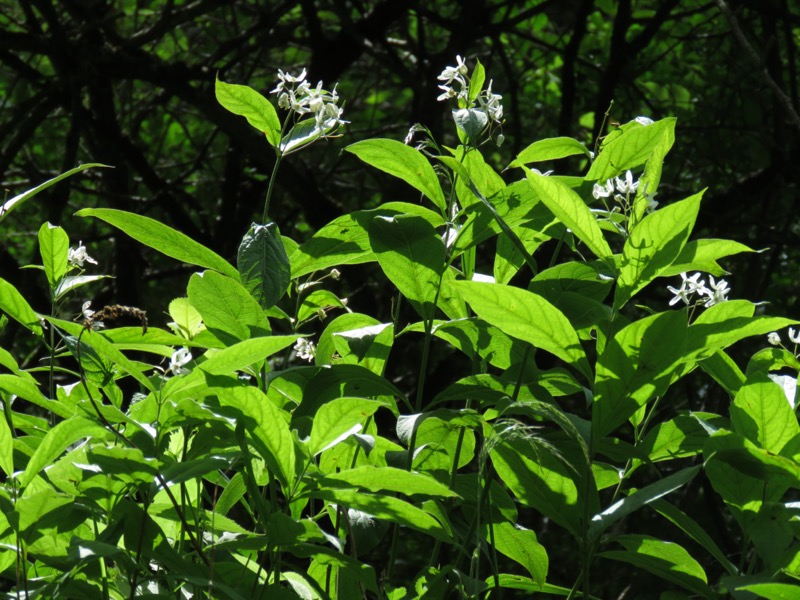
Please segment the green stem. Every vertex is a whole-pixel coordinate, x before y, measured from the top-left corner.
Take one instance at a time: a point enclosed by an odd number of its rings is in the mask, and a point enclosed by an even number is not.
[[[279,167],[283,157],[283,155],[280,150],[276,149],[276,158],[272,173],[270,177],[267,193],[265,201],[261,224],[265,224],[267,223],[269,207],[273,192],[274,185]]]

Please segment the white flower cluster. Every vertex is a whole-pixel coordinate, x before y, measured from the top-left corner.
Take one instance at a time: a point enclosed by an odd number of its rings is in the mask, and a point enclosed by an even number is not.
[[[608,179],[603,185],[596,183],[593,188],[592,194],[595,199],[605,201],[606,198],[612,198],[627,211],[630,205],[630,196],[636,193],[639,187],[639,180],[634,181],[632,171],[626,171],[624,179],[617,177]],[[651,212],[657,208],[658,202],[654,200],[653,195],[644,194],[648,201],[646,211]]]
[[[299,338],[296,342],[293,348],[298,358],[309,361],[309,362],[313,361],[316,355],[316,347],[314,343],[304,338]]]
[[[315,89],[305,80],[307,73],[305,69],[296,77],[288,74],[279,69],[278,74],[279,84],[270,93],[278,94],[278,106],[283,109],[291,111],[300,117],[307,114],[314,116],[316,129],[325,134],[330,133],[341,125],[349,122],[341,119],[344,110],[336,104],[339,98],[335,86],[332,91],[323,90],[323,82],[319,81]]]
[[[689,278],[686,273],[681,273],[682,283],[679,289],[668,286],[668,290],[675,295],[668,304],[671,306],[681,301],[688,306],[691,303],[695,295],[699,295],[699,303],[706,307],[710,307],[725,301],[730,290],[726,281],[722,278],[717,282],[713,277],[709,275],[709,285],[707,286],[704,280],[700,279],[701,273],[697,272]]]
[[[89,256],[84,245],[83,245],[81,240],[77,248],[69,248],[68,253],[68,263],[74,267],[83,267],[85,261],[86,262],[96,265],[98,264],[96,260]]]
[[[192,355],[189,349],[185,347],[182,347],[174,352],[171,356],[170,361],[170,365],[167,370],[174,375],[188,374],[189,370],[184,368],[185,365],[193,359]]]
[[[793,328],[789,328],[788,332],[788,336],[790,341],[795,344],[800,344],[800,331],[796,332]],[[772,332],[768,334],[768,342],[771,344],[777,346],[782,344],[781,340],[780,335],[776,332]]]
[[[458,100],[459,108],[464,109],[476,109],[469,101],[469,85],[468,68],[463,59],[457,55],[457,66],[447,66],[437,78],[445,83],[438,86],[443,92],[436,100],[443,101],[454,98]],[[498,125],[502,123],[503,113],[502,96],[492,92],[492,80],[490,80],[487,87],[479,93],[477,97],[478,109],[484,113],[489,119]]]

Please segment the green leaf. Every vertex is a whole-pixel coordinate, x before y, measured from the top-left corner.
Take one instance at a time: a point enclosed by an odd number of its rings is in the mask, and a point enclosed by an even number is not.
[[[335,123],[324,130],[318,128],[316,118],[309,118],[300,121],[294,124],[287,134],[282,137],[280,144],[280,150],[283,155],[287,155],[298,150],[303,147],[312,143],[327,133],[339,126]]]
[[[407,216],[385,217],[379,216],[374,219],[369,230],[370,242],[385,275],[411,303],[424,320],[432,319],[435,312],[435,302],[442,273],[445,267],[445,248],[443,242],[430,223],[418,216]]]
[[[294,442],[287,419],[288,415],[273,404],[263,392],[252,386],[233,388],[211,388],[209,391],[217,396],[222,405],[233,407],[243,415],[245,430],[257,449],[285,490],[290,490],[295,480],[295,451]]]
[[[382,375],[394,340],[394,326],[390,323],[383,324],[376,322],[367,324],[362,317],[361,321],[364,326],[357,328],[346,328],[336,331],[326,328],[323,337],[330,331],[330,341],[344,362],[352,362],[363,366],[377,375]],[[324,342],[321,336],[320,345]],[[316,364],[326,364],[324,361]],[[347,321],[353,323],[357,321]]]
[[[581,197],[569,187],[553,178],[544,176],[527,169],[526,177],[529,183],[541,200],[553,214],[566,226],[599,258],[607,258],[613,254],[604,237],[595,217]]]
[[[714,599],[718,596],[708,587],[706,574],[700,564],[682,547],[676,543],[660,540],[649,536],[639,535],[620,535],[613,538],[625,547],[627,551],[609,551],[598,553],[599,556],[628,563],[645,570],[665,580],[682,587],[705,598]]]
[[[575,474],[558,458],[553,454],[553,450],[535,443],[535,440],[509,438],[500,440],[491,450],[492,465],[503,482],[522,504],[533,508],[563,527],[577,538],[581,536],[582,509],[579,500],[578,488],[574,478]]]
[[[531,144],[519,153],[514,161],[509,164],[508,168],[518,167],[532,163],[559,159],[575,155],[583,154],[590,158],[591,154],[583,144],[572,138],[566,137],[559,137],[540,140]]]
[[[674,139],[675,118],[666,118],[644,127],[635,121],[624,125],[617,136],[608,136],[609,140],[604,144],[586,176],[586,180],[593,181],[604,181],[625,171],[644,164],[654,152],[662,153],[664,140]],[[654,193],[655,189],[650,188],[646,192]]]
[[[738,242],[722,239],[702,239],[688,241],[672,264],[660,273],[661,277],[675,276],[692,271],[703,271],[719,278],[729,273],[715,261],[728,256],[745,252],[755,252],[751,248]]]
[[[275,109],[268,99],[250,87],[236,84],[223,83],[217,76],[215,84],[215,93],[218,102],[229,111],[237,115],[245,117],[250,125],[265,134],[270,145],[277,148],[280,138],[281,124]]]
[[[501,553],[524,567],[539,587],[544,585],[548,569],[548,558],[545,548],[538,542],[535,532],[520,525],[506,522],[488,524],[485,528],[484,539]]]
[[[0,468],[5,474],[7,478],[13,475],[14,471],[13,454],[13,436],[8,423],[5,418],[0,418]]]
[[[645,438],[639,446],[640,451],[647,455],[648,461],[655,462],[689,457],[702,453],[703,447],[710,434],[707,427],[717,428],[724,425],[725,420],[718,416],[706,413],[694,412],[690,414],[682,414],[668,420],[658,423],[650,429]]]
[[[108,275],[83,275],[71,276],[67,275],[61,279],[55,291],[56,300],[59,300],[72,291],[87,284],[113,277]]]
[[[11,283],[0,277],[0,310],[4,312],[9,316],[41,338],[43,331],[38,316],[24,298]]]
[[[703,191],[682,201],[671,204],[646,216],[633,230],[625,244],[619,273],[618,286],[615,293],[614,306],[616,310],[622,308],[629,299],[674,262],[683,248],[693,228],[698,213]]]
[[[48,222],[43,224],[38,232],[39,250],[42,257],[44,269],[46,274],[51,291],[55,291],[61,279],[65,274],[67,270],[69,245],[69,238],[65,231],[60,227],[52,225]]]
[[[687,324],[685,311],[670,311],[646,317],[627,326],[617,333],[606,345],[597,362],[592,415],[592,439],[595,444],[600,442],[601,438],[631,417],[650,400],[663,394],[670,385],[673,372],[684,361],[687,342]]]
[[[354,434],[362,430],[364,421],[380,408],[384,404],[364,398],[339,398],[330,401],[321,406],[314,416],[309,443],[309,450],[313,457],[335,445]]]
[[[666,518],[699,544],[721,564],[729,574],[733,575],[739,572],[737,568],[727,557],[712,538],[700,524],[673,505],[662,498],[651,503],[650,507]]]
[[[231,277],[238,278],[238,271],[220,256],[187,236],[154,219],[120,210],[100,208],[94,209],[87,208],[78,211],[76,215],[82,217],[96,217],[119,229],[137,241],[170,257],[185,263],[195,265],[214,270]]]
[[[442,525],[427,512],[401,499],[389,496],[371,494],[349,489],[329,489],[309,491],[309,496],[337,504],[339,506],[356,509],[366,513],[373,517],[402,525],[421,532],[446,543],[451,543],[452,539]]]
[[[268,333],[270,329],[269,324],[260,306],[239,281],[213,271],[206,271],[201,274],[192,274],[187,289],[191,304],[201,316],[206,327],[219,338],[226,335],[231,337],[236,341],[240,341]]]
[[[782,388],[765,374],[755,373],[738,391],[730,408],[731,424],[734,431],[760,447],[775,454],[780,454],[784,446],[800,432],[800,426],[792,406],[790,405]]]
[[[277,304],[286,292],[290,282],[291,277],[289,260],[276,224],[271,222],[265,225],[252,224],[239,246],[237,264],[241,280],[244,286],[259,303],[263,309],[268,309]]]
[[[530,343],[555,355],[573,366],[590,380],[592,378],[591,369],[577,334],[565,316],[554,306],[539,295],[517,288],[498,284],[479,282],[456,281],[449,284],[463,297],[481,319],[514,337]]]
[[[674,132],[675,122],[670,126],[666,127],[663,133],[658,136],[657,140],[650,150],[650,153],[645,163],[645,169],[639,180],[639,186],[634,202],[632,221],[638,223],[646,213],[649,202],[657,192],[661,179],[664,158],[674,144],[675,138]],[[636,122],[625,126],[629,127],[636,127]]]
[[[368,229],[376,216],[391,216],[399,214],[415,214],[427,220],[435,227],[443,225],[444,221],[441,216],[427,208],[402,202],[389,202],[376,209],[356,211],[335,219],[318,231],[307,241],[299,246],[290,256],[291,270],[292,276],[297,278],[312,272],[340,265],[359,264],[376,260],[370,245]]]
[[[400,142],[389,139],[371,139],[355,143],[345,148],[366,163],[401,179],[419,191],[432,201],[443,215],[446,208],[446,200],[434,169],[422,153]]]
[[[401,493],[408,496],[419,495],[434,497],[450,498],[459,497],[456,493],[429,475],[421,473],[390,467],[363,466],[326,475],[317,482],[320,487],[339,487],[343,484],[357,488],[362,488],[370,492],[388,492]]]
[[[346,309],[346,299],[344,302],[339,297],[329,290],[323,289],[318,289],[313,291],[304,298],[297,312],[297,323],[301,324],[310,319],[317,318],[324,320],[330,310],[338,308]]]
[[[628,496],[616,502],[602,512],[594,516],[589,527],[589,534],[591,538],[596,538],[613,524],[650,503],[678,489],[693,479],[700,470],[702,465],[691,467],[683,469],[651,484],[635,491]]]
[[[768,582],[770,583],[757,583],[736,587],[734,591],[747,591],[764,600],[796,600],[800,595],[800,586],[786,583]]]
[[[70,170],[66,172],[6,201],[0,208],[0,223],[14,210],[33,196],[66,178],[90,168],[98,167],[101,168],[114,168],[107,165],[96,163],[88,163]]]
[[[17,375],[5,374],[0,374],[0,389],[21,399],[25,400],[50,412],[60,417],[67,419],[74,416],[74,412],[62,403],[55,400],[51,400],[44,397],[34,382],[28,379]]]
[[[81,439],[93,436],[104,438],[111,434],[105,428],[93,421],[79,416],[75,416],[58,424],[47,432],[28,461],[25,470],[19,475],[17,479],[21,487],[26,487],[41,470],[46,466],[53,463],[70,445]]]
[[[700,368],[714,379],[730,396],[734,396],[739,389],[745,382],[746,378],[739,368],[726,352],[722,350],[717,350],[714,354],[706,358],[699,363]]]

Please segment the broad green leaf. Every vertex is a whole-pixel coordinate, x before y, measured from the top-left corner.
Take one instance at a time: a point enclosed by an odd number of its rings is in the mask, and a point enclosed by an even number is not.
[[[354,434],[361,431],[364,421],[380,408],[384,404],[364,398],[339,398],[330,401],[321,406],[314,416],[309,443],[309,450],[313,456],[333,446]]]
[[[800,432],[800,428],[794,411],[781,387],[765,375],[757,373],[746,382],[738,391],[730,408],[731,424],[734,431],[760,447],[775,454],[780,454],[784,446]]]
[[[184,338],[191,339],[203,329],[202,317],[195,307],[193,307],[188,298],[175,298],[169,303],[168,312],[178,330]]]
[[[189,237],[154,219],[120,210],[101,208],[93,209],[87,208],[78,211],[76,215],[82,217],[96,217],[119,229],[141,243],[179,261],[215,270],[230,277],[238,278],[238,271],[220,256],[204,246],[194,241]]]
[[[370,243],[386,276],[409,301],[423,318],[428,320],[433,318],[435,311],[435,302],[442,273],[445,267],[445,247],[439,236],[429,222],[417,216],[380,217],[374,219],[369,229]]]
[[[670,385],[673,372],[683,362],[687,343],[687,324],[685,311],[670,311],[646,317],[627,326],[620,331],[609,341],[597,361],[592,418],[592,438],[595,443],[631,417],[650,400],[663,394]]]
[[[25,470],[19,475],[17,479],[21,487],[26,487],[44,467],[52,463],[73,443],[84,438],[95,436],[103,438],[112,435],[105,428],[94,421],[79,416],[75,416],[58,424],[47,432],[28,461]]]
[[[459,132],[459,138],[465,142],[469,141],[477,144],[481,135],[486,129],[489,124],[489,117],[485,110],[478,108],[462,108],[452,110],[452,118]]]
[[[191,306],[199,313],[207,329],[220,338],[220,334],[231,336],[236,341],[240,341],[268,333],[270,329],[269,323],[257,301],[253,298],[239,281],[213,271],[206,271],[201,274],[196,273],[191,276],[187,289]]]
[[[475,434],[463,420],[464,413],[445,411],[440,411],[424,414],[422,418],[413,420],[416,427],[415,447],[412,467],[418,470],[428,472],[440,471],[447,472],[454,468],[459,469],[464,467],[472,461],[475,453]],[[405,440],[405,435],[400,435],[401,440],[408,445],[410,438]]]
[[[625,547],[627,551],[607,551],[599,553],[598,556],[628,563],[645,570],[663,579],[686,589],[705,598],[714,599],[718,597],[708,585],[706,575],[700,564],[682,547],[676,543],[660,540],[646,535],[620,535],[612,538]]]
[[[504,521],[500,523],[490,523],[485,526],[484,538],[488,543],[496,548],[499,552],[523,566],[539,586],[544,585],[547,574],[549,561],[545,548],[538,541],[536,535],[533,531],[522,526]]]
[[[260,362],[297,341],[300,335],[286,335],[284,336],[273,336],[256,338],[245,340],[216,353],[206,361],[199,365],[200,370],[211,375],[222,375],[229,374]]]
[[[633,122],[627,124],[620,128],[620,134],[615,136],[608,135],[608,141],[604,144],[586,176],[589,181],[604,181],[625,171],[644,164],[654,152],[662,152],[664,139],[674,138],[675,118],[667,118],[646,126]],[[647,193],[655,193],[654,189],[648,189]]]
[[[414,214],[427,220],[435,227],[443,225],[444,221],[440,215],[422,206],[399,202],[389,202],[376,209],[356,211],[335,219],[318,231],[307,241],[299,246],[290,256],[291,272],[295,279],[312,272],[340,265],[359,264],[376,260],[370,246],[368,229],[376,216],[391,216],[399,214]]]
[[[698,213],[703,191],[682,201],[671,204],[646,216],[633,230],[625,243],[614,302],[614,306],[618,310],[622,308],[632,296],[660,274],[664,270],[678,257],[692,230]]]
[[[342,360],[350,364],[356,364],[368,350],[365,346],[383,329],[383,325],[376,319],[368,315],[360,313],[345,313],[334,318],[325,328],[319,339],[314,364],[321,365],[331,364],[334,354],[338,353]],[[356,347],[351,350],[348,348],[347,354],[342,354],[336,346],[340,344],[333,338],[337,333],[354,331],[352,339]],[[363,345],[357,342],[358,337],[363,341]],[[359,356],[349,356],[355,353]]]
[[[89,163],[81,165],[43,183],[12,198],[3,203],[0,207],[0,223],[14,210],[33,196],[55,184],[75,174],[94,167],[105,168],[114,168],[107,165],[96,163]]]
[[[660,273],[661,277],[675,276],[692,271],[702,271],[718,277],[728,274],[716,261],[725,257],[745,252],[755,252],[751,248],[738,242],[721,239],[701,239],[687,242],[674,262]]]
[[[14,474],[13,451],[13,436],[6,418],[0,418],[0,468],[6,476],[6,480]]]
[[[97,353],[98,357],[118,367],[129,374],[148,390],[152,392],[156,392],[156,386],[133,361],[129,359],[117,348],[115,344],[107,339],[103,333],[89,329],[85,329],[79,324],[63,320],[48,318],[49,321],[73,336],[80,339],[80,343],[91,347]]]
[[[226,471],[232,468],[233,465],[240,457],[238,452],[221,455],[207,455],[200,458],[175,462],[162,469],[161,474],[167,485],[172,485],[196,479],[215,471]],[[160,481],[158,487],[161,487]]]
[[[700,368],[714,379],[730,396],[734,396],[747,379],[729,355],[722,350],[717,350],[714,354],[706,358],[699,363]]]
[[[321,577],[339,592],[339,598],[353,598],[357,596],[363,596],[364,591],[372,592],[366,596],[378,597],[378,585],[374,567],[349,556],[337,549],[326,546],[308,543],[295,543],[287,546],[286,551],[299,558],[306,559],[313,559],[307,572],[310,576],[317,567],[325,574]],[[298,594],[298,587],[291,593],[284,596],[275,595],[279,591],[288,591],[284,587],[274,591],[268,591],[264,598],[280,600],[293,600],[297,598],[319,598],[330,597],[317,595],[317,591],[309,586],[304,588],[308,592]],[[281,579],[286,578],[282,572]]]
[[[137,486],[141,484],[149,484],[153,483],[158,472],[158,462],[155,458],[145,457],[140,449],[131,447],[119,446],[105,446],[96,443],[87,450],[87,463],[93,467],[98,468],[100,472],[126,484]]]
[[[425,156],[419,151],[395,140],[387,139],[371,139],[355,143],[345,148],[366,163],[401,179],[425,195],[444,214],[446,207],[445,197],[435,171]]]
[[[686,468],[665,477],[636,491],[616,502],[606,509],[593,517],[589,529],[589,535],[595,539],[613,524],[652,502],[678,489],[693,479],[702,467],[698,465],[693,467]]]
[[[701,453],[710,434],[706,427],[710,426],[716,428],[722,427],[727,423],[721,417],[707,413],[700,413],[694,412],[690,414],[681,414],[671,419],[660,422],[651,428],[639,446],[640,451],[645,454],[650,462],[656,462],[694,456]]]
[[[401,493],[409,496],[418,495],[448,498],[457,497],[458,495],[432,477],[426,474],[390,467],[382,467],[365,466],[326,475],[317,482],[322,487],[338,487],[345,485],[364,489],[370,492],[390,492]]]
[[[38,388],[34,382],[26,378],[17,375],[5,374],[0,374],[0,389],[19,398],[27,401],[65,419],[71,418],[74,414],[73,410],[59,401],[47,399]]]
[[[466,174],[467,172],[470,178],[458,177],[455,182],[456,195],[463,209],[479,201],[471,189],[470,183],[485,197],[490,197],[506,187],[505,183],[502,178],[485,160],[482,154],[476,149],[472,148],[465,150],[464,146],[459,146],[455,157],[460,160]]]
[[[565,316],[554,306],[539,295],[518,288],[497,284],[478,282],[456,281],[449,284],[463,297],[481,319],[514,337],[530,343],[555,355],[570,364],[588,378],[592,378],[591,370],[577,334]]]
[[[634,202],[632,223],[638,223],[645,215],[650,201],[657,192],[661,179],[664,158],[674,144],[675,138],[674,132],[675,122],[670,126],[666,128],[654,144],[646,161],[644,173],[639,177],[639,185]]]
[[[283,155],[286,155],[296,151],[303,147],[312,143],[334,129],[339,126],[335,122],[324,130],[320,129],[317,125],[316,118],[309,118],[300,121],[294,124],[287,134],[282,137],[280,144],[280,150]]]
[[[651,503],[650,507],[675,525],[704,548],[707,551],[723,566],[728,573],[732,575],[738,572],[738,568],[732,563],[712,538],[700,524],[676,507],[662,498]]]
[[[749,592],[759,598],[766,600],[796,600],[800,595],[800,586],[787,583],[770,582],[768,583],[757,583],[736,587],[735,590]]]
[[[451,543],[452,539],[443,526],[427,512],[405,501],[395,497],[382,495],[376,495],[349,489],[333,489],[329,488],[309,492],[309,496],[345,507],[362,511],[376,518],[399,524],[421,532],[446,543]]]
[[[9,316],[37,335],[41,337],[43,333],[42,327],[38,317],[26,300],[11,283],[0,277],[0,311],[4,312]]]
[[[231,84],[226,83],[216,78],[215,85],[215,93],[217,101],[230,112],[246,118],[249,124],[266,135],[268,141],[273,147],[277,147],[280,139],[281,124],[275,109],[269,100],[255,90],[245,85]]]
[[[497,237],[497,252],[495,256],[493,267],[493,275],[497,283],[507,284],[525,263],[527,256],[532,256],[541,244],[552,238],[535,229],[526,227],[517,229],[518,237],[525,249],[526,255],[522,254],[511,239],[503,235]]]
[[[394,340],[394,326],[390,323],[383,324],[377,323],[354,329],[348,329],[331,333],[332,343],[344,362],[362,365],[377,375],[382,375]]]
[[[259,388],[251,386],[235,388],[215,388],[211,390],[218,397],[220,404],[237,409],[244,417],[244,427],[259,453],[287,491],[291,489],[295,479],[295,450],[294,443],[287,419],[288,415],[275,406]]]
[[[579,503],[578,487],[574,478],[575,474],[560,459],[553,455],[553,450],[526,439],[511,438],[502,440],[492,447],[491,454],[492,465],[503,482],[522,504],[535,509],[572,533],[576,538],[580,538],[581,532],[582,507]]]
[[[65,274],[67,270],[69,245],[69,238],[65,231],[60,227],[51,225],[49,222],[43,224],[38,232],[39,249],[45,271],[51,291],[56,289],[61,279]]]
[[[566,587],[545,583],[541,585],[529,577],[504,573],[500,573],[498,577],[491,575],[486,578],[486,589],[489,590],[499,588],[517,590],[531,594],[542,593],[555,596],[574,597],[574,590]],[[590,600],[598,600],[597,596],[591,595]]]
[[[336,308],[346,309],[346,299],[344,302],[339,297],[329,290],[323,289],[318,289],[313,291],[304,298],[297,312],[297,323],[301,324],[310,319],[318,318],[323,321],[326,317],[328,312]]]
[[[468,98],[469,104],[473,104],[480,94],[483,88],[483,85],[485,81],[485,69],[479,60],[476,59],[476,63],[469,81]]]
[[[531,163],[553,160],[581,154],[591,158],[591,153],[583,144],[572,138],[566,137],[558,137],[540,140],[531,144],[519,153],[514,161],[509,164],[508,168],[519,167]]]
[[[62,298],[68,293],[84,285],[112,277],[109,275],[79,275],[73,276],[67,275],[61,279],[55,291],[56,301]]]
[[[552,178],[537,174],[530,170],[526,172],[527,180],[541,200],[554,215],[580,240],[600,259],[609,257],[613,254],[604,237],[595,217],[581,197],[574,191],[566,185]]]
[[[265,225],[252,224],[239,246],[237,264],[241,280],[244,286],[259,303],[263,309],[268,309],[275,305],[287,291],[291,277],[289,260],[276,224],[271,222]]]
[[[702,312],[690,326],[686,357],[688,361],[708,357],[738,341],[753,336],[766,335],[772,331],[778,331],[787,327],[797,325],[797,321],[779,317],[753,316],[756,305],[746,300],[731,300],[714,305]]]

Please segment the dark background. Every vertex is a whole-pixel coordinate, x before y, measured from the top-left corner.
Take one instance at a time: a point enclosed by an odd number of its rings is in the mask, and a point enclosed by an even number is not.
[[[786,0],[741,2],[560,0],[556,1],[260,1],[30,0],[0,4],[0,178],[11,196],[83,162],[103,162],[114,170],[94,170],[53,188],[5,221],[0,232],[0,271],[39,308],[47,296],[38,273],[18,268],[37,260],[35,231],[44,220],[66,227],[73,241],[82,239],[103,270],[116,276],[99,294],[100,300],[165,310],[165,295],[178,296],[187,278],[170,262],[96,222],[71,216],[86,205],[119,208],[160,219],[232,260],[243,233],[260,212],[274,155],[261,135],[217,105],[212,88],[216,72],[224,81],[247,84],[265,93],[274,87],[278,67],[295,74],[307,66],[311,82],[337,83],[349,124],[342,138],[317,144],[281,164],[272,212],[283,233],[299,241],[341,213],[391,200],[418,200],[412,189],[359,163],[340,148],[361,139],[378,136],[402,140],[411,124],[421,122],[447,143],[452,131],[448,106],[437,101],[437,74],[458,55],[481,60],[505,106],[505,146],[488,154],[500,169],[531,141],[566,134],[592,145],[612,99],[611,121],[625,122],[637,116],[678,116],[677,142],[667,159],[665,176],[657,198],[662,204],[708,187],[696,234],[731,238],[768,251],[728,262],[734,297],[772,301],[780,312],[792,314],[797,293],[798,233],[797,203],[799,119],[797,54],[800,8]]]

